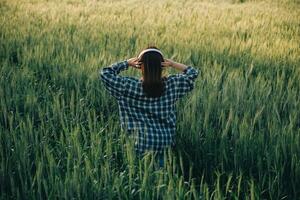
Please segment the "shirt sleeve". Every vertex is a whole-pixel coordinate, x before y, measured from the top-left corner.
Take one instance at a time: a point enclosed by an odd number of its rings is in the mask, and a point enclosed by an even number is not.
[[[181,73],[176,75],[176,83],[177,81],[176,88],[176,93],[177,99],[181,98],[182,97],[189,92],[194,88],[194,83],[199,73],[200,72],[196,69],[190,66],[189,66]]]
[[[111,95],[118,99],[119,99],[122,94],[123,96],[124,91],[126,87],[126,82],[125,78],[119,75],[118,74],[122,71],[128,69],[128,63],[127,61],[123,61],[121,62],[115,63],[108,67],[103,67],[105,68],[100,69],[100,78],[102,81],[105,87]]]

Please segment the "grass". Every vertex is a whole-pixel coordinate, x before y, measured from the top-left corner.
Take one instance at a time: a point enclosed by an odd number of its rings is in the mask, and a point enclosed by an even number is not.
[[[0,199],[41,199],[46,198],[87,199],[297,199],[300,195],[300,86],[299,33],[300,9],[298,1],[287,0],[267,1],[185,1],[154,0],[142,3],[134,0],[124,1],[74,1],[1,0],[0,5],[0,182]],[[99,68],[135,56],[149,44],[155,44],[170,58],[196,67],[202,72],[196,82],[194,91],[177,103],[177,124],[176,147],[166,155],[170,158],[164,170],[155,170],[153,158],[150,154],[141,160],[136,159],[132,149],[132,143],[120,128],[116,101],[107,93],[99,80]],[[122,75],[141,76],[133,68]],[[169,70],[170,75],[176,71]]]

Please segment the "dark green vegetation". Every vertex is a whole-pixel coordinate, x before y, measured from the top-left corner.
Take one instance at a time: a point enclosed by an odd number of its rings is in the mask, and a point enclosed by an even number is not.
[[[152,1],[142,4],[138,1],[2,1],[0,3],[0,199],[39,199],[46,198],[85,199],[89,198],[108,199],[189,199],[202,197],[206,199],[295,199],[300,196],[300,48],[299,3],[295,1],[182,1]],[[151,156],[139,161],[135,159],[127,136],[120,130],[116,102],[104,89],[98,78],[99,68],[135,56],[149,44],[155,44],[170,58],[197,67],[201,72],[193,92],[178,102],[177,145],[172,154],[165,170],[153,170]],[[138,75],[137,71],[130,69],[124,75]]]

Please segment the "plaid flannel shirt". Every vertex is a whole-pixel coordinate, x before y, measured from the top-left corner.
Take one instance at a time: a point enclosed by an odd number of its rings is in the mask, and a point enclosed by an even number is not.
[[[189,66],[181,73],[167,76],[169,77],[164,77],[165,87],[163,95],[159,97],[147,97],[143,91],[142,84],[142,80],[137,79],[132,77],[120,76],[119,73],[124,70],[128,69],[128,61],[122,61],[111,65],[100,70],[100,77],[105,87],[112,96],[115,97],[118,103],[121,125],[122,129],[131,134],[135,140],[135,148],[139,153],[143,153],[148,150],[162,153],[164,149],[174,144],[174,140],[176,125],[176,117],[175,102],[194,88],[194,82],[198,75],[198,70],[190,66]]]

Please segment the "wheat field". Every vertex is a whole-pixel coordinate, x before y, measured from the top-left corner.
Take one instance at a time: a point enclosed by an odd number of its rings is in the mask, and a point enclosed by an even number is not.
[[[0,0],[0,199],[235,199],[300,199],[300,2],[296,0],[253,1],[241,0],[153,0],[147,1],[127,0]],[[120,127],[117,102],[107,92],[99,79],[99,70],[103,67],[135,56],[148,45],[156,45],[167,57],[197,68],[200,72],[193,91],[177,102],[176,147],[166,154],[168,161],[163,169],[155,169],[152,154],[140,159],[135,157],[131,142]],[[141,77],[140,71],[131,68],[121,75]],[[169,68],[167,74],[179,73]]]

